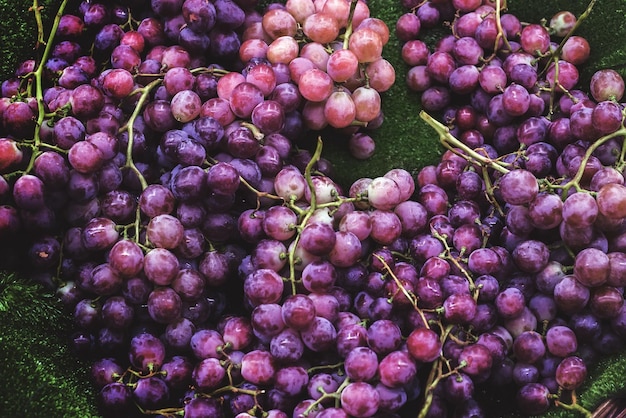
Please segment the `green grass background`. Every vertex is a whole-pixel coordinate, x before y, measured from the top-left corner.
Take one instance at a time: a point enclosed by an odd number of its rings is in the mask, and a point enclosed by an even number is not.
[[[68,353],[67,338],[71,330],[71,319],[48,293],[39,286],[9,272],[0,272],[0,417],[99,417],[95,402],[95,395],[88,381],[88,365]],[[404,81],[408,68],[400,61],[400,43],[393,36],[383,52],[396,69],[396,84],[383,95],[384,125],[373,134],[377,144],[376,154],[368,161],[356,161],[346,152],[345,139],[329,135],[324,138],[324,156],[333,162],[336,170],[335,179],[346,187],[359,177],[371,177],[384,174],[389,168],[400,167],[415,172],[425,165],[436,163],[441,153],[436,136],[419,118],[419,96],[407,90]],[[599,0],[591,14],[578,33],[588,39],[592,48],[591,60],[581,70],[580,88],[586,89],[592,73],[599,68],[613,68],[625,75],[626,59],[626,0]],[[28,10],[32,3],[25,0],[0,0],[0,80],[10,77],[18,61],[32,55],[36,31],[32,13]],[[602,360],[591,372],[587,383],[580,394],[580,402],[591,410],[608,397],[622,392],[626,386],[626,355],[617,355]],[[550,0],[508,0],[509,10],[527,22],[538,22],[561,10],[569,10],[578,15],[587,7],[587,1]],[[369,0],[371,14],[386,21],[392,31],[399,16],[404,12],[396,0]],[[56,11],[57,0],[41,0],[47,23]],[[548,416],[570,417],[573,413],[552,408]],[[502,403],[503,411],[511,407]]]

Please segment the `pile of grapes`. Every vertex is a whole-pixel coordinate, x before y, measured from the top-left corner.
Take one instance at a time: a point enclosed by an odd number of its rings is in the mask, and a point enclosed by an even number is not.
[[[581,17],[562,11],[545,25],[522,23],[496,0],[402,0],[406,11],[391,32],[383,20],[371,16],[365,0],[289,0],[260,7],[256,0],[130,0],[114,3],[82,0],[74,9],[63,0],[47,40],[40,31],[38,57],[21,63],[12,78],[3,81],[0,102],[0,223],[1,268],[19,270],[54,289],[77,325],[70,344],[76,354],[92,360],[91,374],[103,416],[267,417],[472,417],[493,415],[480,394],[514,399],[523,414],[541,414],[555,405],[585,414],[575,395],[597,357],[626,349],[626,311],[623,294],[626,283],[626,154],[622,99],[625,81],[612,69],[594,73],[588,95],[579,89],[578,66],[588,58],[590,45],[574,33],[594,4]],[[331,129],[343,135],[355,159],[368,159],[376,148],[368,131],[382,124],[381,97],[395,82],[395,69],[381,54],[391,35],[402,41],[402,57],[408,66],[407,88],[421,92],[422,118],[437,131],[446,150],[438,164],[417,169],[395,168],[379,177],[361,178],[349,186],[335,183],[329,161],[322,157],[324,133]],[[431,47],[419,38],[424,30],[445,25],[452,31]]]

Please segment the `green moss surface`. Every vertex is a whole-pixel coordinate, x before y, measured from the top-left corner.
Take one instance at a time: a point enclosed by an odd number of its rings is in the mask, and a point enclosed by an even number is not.
[[[88,380],[88,365],[74,358],[67,348],[67,336],[71,328],[70,318],[59,310],[53,298],[38,286],[6,273],[0,274],[0,417],[86,417],[99,416],[95,407],[95,395]],[[432,130],[419,119],[419,96],[407,90],[404,81],[408,69],[400,58],[400,44],[392,37],[383,54],[396,68],[396,84],[383,95],[384,125],[372,134],[378,144],[376,154],[368,161],[354,160],[345,149],[345,137],[324,135],[324,156],[334,163],[337,181],[346,186],[359,177],[372,177],[383,174],[391,168],[400,167],[415,172],[425,165],[437,163],[442,151]],[[588,39],[592,48],[591,60],[581,70],[581,88],[586,90],[588,81],[595,70],[602,68],[614,68],[626,76],[626,26],[624,20],[626,0],[602,0],[597,2],[593,11],[578,33]],[[12,76],[17,61],[32,56],[36,33],[32,11],[27,10],[32,3],[25,0],[0,0],[0,80]],[[579,401],[591,410],[606,398],[623,391],[626,384],[626,354],[607,357],[590,371],[589,380],[580,392]],[[588,1],[556,0],[508,0],[509,10],[528,22],[538,22],[542,19],[548,19],[557,11],[566,9],[579,14],[587,7]],[[393,33],[396,19],[404,12],[396,0],[369,0],[372,16],[383,18]],[[42,0],[46,17],[55,14],[54,6],[60,0]],[[574,413],[553,408],[548,415],[552,417],[572,417]],[[503,405],[503,410],[509,410],[511,405]]]
[[[89,365],[76,359],[69,351],[67,342],[71,326],[71,320],[68,314],[61,311],[55,298],[40,286],[10,274],[0,274],[0,323],[3,327],[0,336],[0,417],[82,417],[86,418],[99,416],[94,401],[94,392],[89,380]]]

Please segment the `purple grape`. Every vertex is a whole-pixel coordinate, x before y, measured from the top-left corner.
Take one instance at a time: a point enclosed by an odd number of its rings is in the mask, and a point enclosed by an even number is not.
[[[195,386],[202,390],[209,390],[217,388],[225,377],[226,375],[226,371],[218,359],[210,357],[203,359],[198,363],[195,366],[192,372],[192,380]]]
[[[241,373],[243,378],[254,384],[266,384],[271,382],[274,380],[276,372],[276,368],[274,360],[268,351],[260,350],[252,350],[244,355],[241,362]]]
[[[145,333],[141,333],[131,339],[129,349],[129,360],[132,366],[145,373],[146,372],[155,371],[159,370],[165,359],[165,347],[161,341],[158,338],[151,334]]]
[[[398,350],[389,353],[381,359],[378,365],[378,371],[381,383],[388,387],[395,388],[403,387],[410,384],[416,376],[417,370],[417,365],[411,356],[405,351]]]
[[[559,386],[567,390],[573,390],[582,384],[587,375],[587,368],[583,361],[580,357],[572,356],[563,359],[556,368],[556,379]]]
[[[400,328],[393,321],[386,319],[382,319],[373,322],[367,330],[367,342],[370,348],[378,354],[386,354],[398,348],[400,344],[401,335]]]
[[[285,393],[290,396],[297,396],[304,390],[309,382],[309,376],[306,370],[300,366],[290,366],[278,370],[276,374],[275,384],[275,388]]]
[[[373,415],[379,409],[380,396],[374,387],[368,383],[364,382],[352,382],[347,385],[341,393],[341,404],[343,409],[351,415],[357,417],[364,417]]]
[[[119,412],[128,410],[132,403],[133,391],[129,386],[121,382],[111,382],[103,387],[100,391],[99,395],[99,399],[102,405],[106,410]]]

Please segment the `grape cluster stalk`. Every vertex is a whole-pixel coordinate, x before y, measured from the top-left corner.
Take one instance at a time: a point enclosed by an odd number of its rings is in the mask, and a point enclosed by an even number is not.
[[[255,0],[130,0],[117,3],[63,0],[46,39],[40,25],[38,56],[20,63],[14,76],[2,82],[0,104],[0,233],[3,268],[19,270],[51,288],[73,317],[72,352],[91,360],[91,377],[103,416],[323,418],[490,416],[478,394],[487,390],[515,402],[521,414],[538,415],[555,406],[590,416],[575,398],[594,359],[625,348],[626,214],[623,79],[614,70],[600,70],[591,79],[590,95],[578,89],[578,65],[584,63],[591,46],[574,32],[592,10],[594,1],[580,17],[563,11],[545,24],[522,23],[497,0],[402,0],[408,12],[398,18],[394,33],[360,0],[289,0],[260,8]],[[331,163],[323,157],[324,130],[339,131],[356,159],[368,159],[376,147],[368,131],[384,123],[380,100],[395,81],[395,70],[381,54],[391,35],[403,40],[402,55],[410,69],[406,87],[421,92],[422,118],[437,131],[446,150],[439,163],[415,171],[399,167],[344,187],[333,180]],[[419,37],[426,29],[444,24],[452,30],[431,49]],[[31,9],[41,21],[37,0]]]

